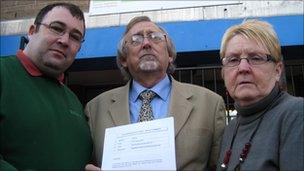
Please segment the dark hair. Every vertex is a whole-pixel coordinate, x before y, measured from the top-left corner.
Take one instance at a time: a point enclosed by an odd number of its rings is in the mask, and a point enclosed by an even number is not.
[[[68,9],[72,16],[78,19],[83,21],[84,29],[84,35],[85,33],[85,20],[84,15],[82,11],[78,6],[71,3],[59,2],[61,3],[56,3],[50,4],[41,9],[37,15],[35,19],[34,24],[37,25],[37,29],[39,29],[39,23],[41,23],[47,13],[53,9],[55,7],[63,7],[67,9]]]

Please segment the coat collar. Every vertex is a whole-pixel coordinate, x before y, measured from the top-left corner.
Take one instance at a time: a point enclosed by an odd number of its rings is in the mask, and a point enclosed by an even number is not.
[[[180,131],[187,120],[194,106],[193,105],[189,100],[193,95],[193,91],[190,91],[189,87],[185,87],[185,85],[184,84],[179,82],[172,78],[171,77],[172,81],[171,100],[169,108],[169,116],[173,116],[174,118],[175,136],[177,136]]]
[[[193,108],[193,104],[188,100],[193,96],[193,92],[187,86],[186,88],[184,84],[177,81],[171,76],[172,83],[171,96],[169,110],[169,116],[174,116],[175,133],[175,137],[179,133],[183,126],[186,122]],[[110,114],[113,119],[115,127],[116,126],[130,124],[130,120],[129,97],[129,92],[131,84],[130,80],[126,85],[118,89],[118,90],[111,98],[113,103],[109,108]]]
[[[130,82],[129,80],[128,83],[124,86],[119,89],[112,97],[112,104],[109,108],[110,114],[112,116],[115,126],[130,124],[130,117],[129,100]]]

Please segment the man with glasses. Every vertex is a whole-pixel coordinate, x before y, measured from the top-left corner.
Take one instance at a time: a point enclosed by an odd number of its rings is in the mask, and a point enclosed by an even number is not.
[[[84,40],[85,28],[85,21],[83,13],[77,6],[69,3],[56,3],[44,7],[38,14],[33,25],[30,26],[28,36],[29,41],[24,50],[19,50],[16,56],[4,57],[0,58],[1,70],[1,80],[0,93],[1,97],[0,112],[0,153],[0,170],[83,170],[86,163],[90,161],[92,146],[91,137],[82,106],[76,96],[63,82],[64,76],[64,72],[72,63]]]
[[[219,143],[225,123],[225,109],[223,99],[218,95],[211,91],[201,87],[176,81],[171,75],[174,71],[174,62],[176,58],[176,52],[172,41],[164,29],[157,25],[145,16],[139,16],[132,19],[126,27],[126,29],[118,47],[117,63],[122,73],[128,82],[125,86],[117,88],[101,94],[92,100],[87,104],[85,112],[89,118],[93,140],[95,166],[96,165],[100,167],[102,158],[105,129],[111,127],[173,116],[175,127],[176,160],[178,170],[209,170],[215,168],[219,150]],[[99,169],[92,165],[87,165],[87,170],[92,170]]]

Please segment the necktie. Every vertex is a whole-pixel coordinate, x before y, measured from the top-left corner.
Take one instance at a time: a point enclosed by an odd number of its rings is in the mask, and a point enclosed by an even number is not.
[[[155,97],[156,93],[150,90],[146,90],[142,92],[141,92],[139,96],[139,97],[142,101],[142,104],[140,109],[138,122],[147,121],[153,120],[154,118],[151,105],[150,103],[154,97]]]

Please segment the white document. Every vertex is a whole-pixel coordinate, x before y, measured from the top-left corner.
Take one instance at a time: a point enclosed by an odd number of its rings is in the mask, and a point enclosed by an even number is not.
[[[175,148],[174,127],[174,121],[172,116],[167,118],[154,120],[153,121],[143,122],[121,126],[106,129],[105,132],[104,148],[102,162],[102,170],[176,170]]]

